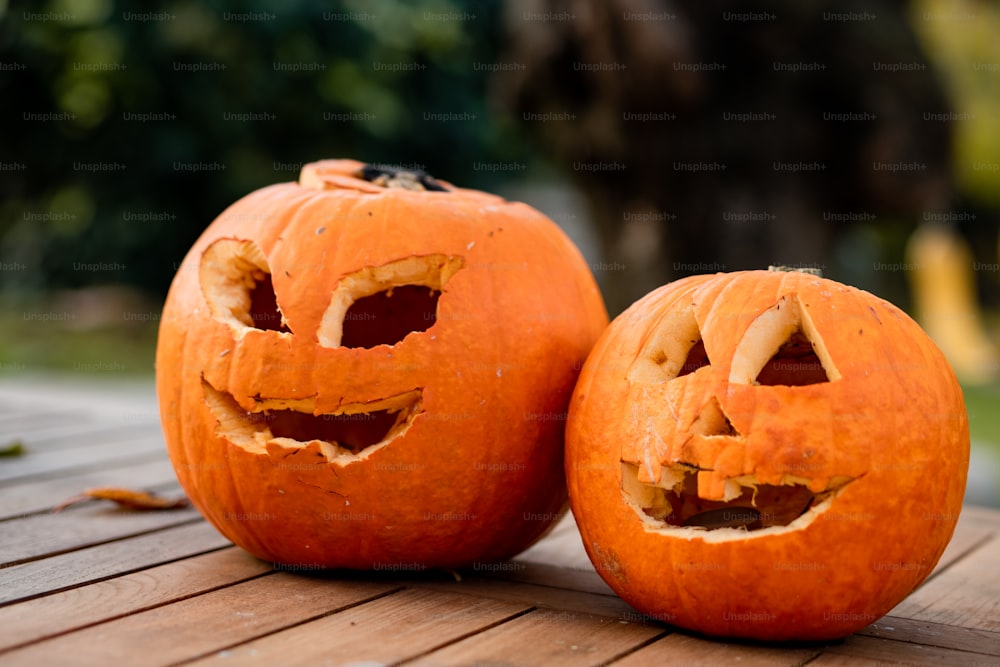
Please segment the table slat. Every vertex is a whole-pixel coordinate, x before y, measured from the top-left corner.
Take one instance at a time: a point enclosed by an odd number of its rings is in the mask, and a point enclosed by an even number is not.
[[[210,525],[204,521],[161,530],[129,539],[99,545],[31,562],[0,569],[0,605],[100,580],[222,548],[231,544]]]
[[[193,664],[203,667],[209,665],[269,666],[279,664],[287,666],[350,662],[390,663],[408,659],[495,625],[529,610],[528,606],[437,591],[406,589],[339,613],[316,620],[215,655]]]
[[[892,616],[996,632],[1000,632],[1000,535],[995,535],[973,552],[951,565],[948,569],[913,593],[890,612]]]
[[[73,665],[101,667],[117,664],[126,656],[129,665],[136,667],[168,665],[206,655],[386,594],[395,589],[392,585],[359,581],[323,581],[280,572],[263,578],[253,579],[164,606],[120,618],[11,651],[0,656],[5,665],[23,665],[27,667],[46,664],[52,655],[73,656]]]
[[[886,616],[858,633],[863,635],[953,649],[968,650],[1000,656],[1000,632],[992,632],[969,628],[890,616]]]
[[[571,612],[539,609],[427,655],[411,664],[431,666],[482,664],[509,664],[527,667],[535,666],[544,667],[599,665],[631,652],[646,643],[669,632],[663,628]]]
[[[141,511],[122,509],[107,501],[88,501],[86,506],[80,505],[60,512],[37,515],[0,522],[0,565],[4,566],[38,559],[43,557],[170,527],[202,520],[200,515],[193,507],[158,511]],[[168,497],[180,495],[180,490],[176,488],[167,494]]]
[[[989,665],[996,664],[996,657],[978,653],[936,647],[858,635],[853,635],[840,643],[826,647],[817,659],[809,663],[809,667],[819,666],[826,667],[834,665],[879,665],[884,667],[891,665],[926,665],[930,667],[969,667],[973,665]]]
[[[275,572],[271,565],[256,559],[240,549],[231,547],[68,590],[0,608],[0,649],[22,645],[129,614],[182,599],[255,577]]]
[[[91,487],[119,486],[141,490],[155,490],[161,493],[172,487],[176,487],[176,477],[169,461],[164,457],[156,457],[150,460],[75,473],[69,472],[64,476],[17,483],[8,482],[0,490],[0,521],[28,514],[49,511],[57,504],[74,496]]]
[[[410,585],[424,589],[443,591],[457,591],[470,595],[525,604],[535,607],[540,607],[599,615],[622,620],[637,620],[640,614],[616,595],[605,595],[506,580],[495,580],[469,577],[458,583],[448,582],[411,582]]]
[[[614,667],[647,667],[674,666],[682,667],[738,664],[742,667],[774,667],[803,665],[820,653],[821,648],[806,648],[763,646],[705,639],[675,632],[656,641],[613,663]]]
[[[148,460],[153,456],[160,457],[165,456],[165,446],[161,436],[157,434],[133,438],[123,441],[101,441],[89,446],[64,450],[36,450],[31,448],[30,443],[26,444],[27,452],[24,456],[5,459],[0,467],[0,482],[4,482],[41,477],[49,477],[86,470],[99,470],[116,465]]]

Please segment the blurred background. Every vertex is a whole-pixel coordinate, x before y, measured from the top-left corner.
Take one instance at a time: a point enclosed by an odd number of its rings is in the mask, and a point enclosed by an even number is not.
[[[554,218],[582,248],[614,314],[659,284],[685,275],[781,265],[820,267],[825,276],[875,292],[913,314],[945,351],[963,382],[975,442],[971,500],[1000,505],[1000,257],[1000,7],[991,0],[769,2],[766,10],[746,10],[743,3],[685,3],[662,0],[482,0],[203,2],[168,0],[152,11],[109,0],[61,0],[25,3],[0,1],[0,104],[5,128],[0,143],[0,378],[53,373],[89,381],[151,377],[159,311],[176,268],[199,233],[229,204],[259,186],[296,179],[301,163],[330,156],[415,167],[464,187],[488,190],[532,204]]]

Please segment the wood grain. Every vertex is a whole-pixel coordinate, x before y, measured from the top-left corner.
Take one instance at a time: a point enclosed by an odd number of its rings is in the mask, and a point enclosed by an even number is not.
[[[63,476],[19,483],[8,482],[0,490],[0,520],[10,519],[29,514],[49,511],[58,503],[77,494],[89,487],[118,486],[141,489],[151,489],[160,492],[176,486],[176,477],[167,457],[157,456],[150,460],[122,465],[110,466],[101,469],[78,472],[69,471]]]
[[[70,471],[99,470],[119,462],[124,464],[149,460],[165,456],[165,446],[160,435],[156,434],[127,440],[127,446],[115,441],[99,441],[90,446],[63,450],[35,450],[30,443],[26,443],[27,454],[21,457],[5,460],[0,468],[0,481],[4,482],[43,477],[50,477]]]
[[[201,520],[197,511],[190,507],[182,509],[159,511],[139,511],[122,509],[109,502],[89,501],[84,505],[76,506],[61,512],[32,516],[0,522],[0,566],[19,563],[161,529]],[[182,495],[179,487],[167,492],[168,497]]]
[[[426,582],[410,584],[419,588],[442,591],[452,591],[491,599],[522,603],[530,606],[600,615],[616,619],[630,620],[638,616],[637,612],[620,598],[614,595],[605,595],[554,587],[510,581],[474,578],[469,577],[459,582]]]
[[[587,571],[593,568],[584,548],[576,523],[572,514],[568,512],[556,524],[549,534],[543,539],[516,557],[518,561],[545,564],[558,563],[563,567]]]
[[[817,666],[867,664],[875,664],[887,667],[891,665],[926,665],[932,667],[952,666],[957,667],[983,666],[995,664],[997,660],[996,656],[982,654],[864,636],[853,635],[841,643],[825,648],[819,657],[809,663],[810,667]]]
[[[125,442],[138,438],[150,437],[160,432],[158,422],[135,421],[107,422],[90,419],[84,419],[66,414],[55,415],[50,422],[37,424],[18,429],[9,437],[23,441],[28,452],[47,452],[68,450],[74,448],[85,448],[99,442]]]
[[[975,550],[954,563],[944,572],[917,590],[890,612],[892,616],[916,620],[930,621],[937,624],[952,625],[1000,633],[1000,535],[995,535]]]
[[[95,546],[19,565],[0,568],[0,605],[104,579],[218,549],[231,544],[211,526],[203,521],[161,530],[129,539]]]
[[[275,572],[271,565],[255,559],[242,550],[232,547],[83,586],[13,605],[0,608],[0,650],[33,642],[122,616],[169,603],[255,577]]]
[[[641,648],[613,664],[617,667],[650,667],[667,666],[692,667],[737,664],[743,667],[774,667],[803,665],[818,655],[822,649],[815,647],[809,648],[764,646],[706,639],[675,632]]]
[[[182,600],[168,606],[156,608],[90,627],[2,654],[3,665],[29,667],[46,664],[52,656],[73,656],[73,665],[101,667],[118,664],[127,655],[128,664],[135,667],[150,667],[173,664],[222,650],[393,591],[390,585],[357,581],[324,581],[280,572]]]
[[[862,635],[926,645],[972,651],[1000,656],[1000,633],[952,625],[946,625],[891,616],[887,616],[858,633]]]
[[[482,574],[499,579],[529,583],[572,590],[579,590],[602,595],[615,595],[614,591],[606,584],[592,567],[582,568],[568,568],[555,564],[546,564],[531,562],[526,562],[514,558],[512,567],[494,572],[482,571]]]
[[[344,662],[392,663],[419,655],[510,619],[531,608],[522,605],[436,591],[411,589],[400,591],[339,613],[321,618],[217,654],[195,664],[200,666],[225,665],[253,666],[338,664]]]
[[[64,409],[42,410],[18,410],[12,407],[0,415],[0,444],[12,439],[23,439],[31,437],[37,434],[42,434],[54,428],[59,429],[67,425],[78,425],[92,423],[84,411],[73,411]]]
[[[420,658],[411,664],[430,666],[481,664],[504,664],[545,667],[599,665],[631,652],[643,644],[667,632],[661,628],[619,620],[564,611],[536,610]]]
[[[931,581],[935,576],[976,548],[997,533],[997,527],[982,522],[978,513],[973,508],[964,508],[961,514],[953,536],[931,574],[924,583]]]

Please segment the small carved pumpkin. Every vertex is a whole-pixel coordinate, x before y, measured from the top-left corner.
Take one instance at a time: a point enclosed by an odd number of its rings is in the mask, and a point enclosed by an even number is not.
[[[196,507],[228,538],[260,558],[296,567],[398,568],[453,567],[512,556],[539,537],[565,505],[562,418],[583,359],[608,320],[599,292],[583,257],[556,225],[532,208],[416,175],[340,160],[305,165],[299,182],[264,187],[233,204],[202,234],[180,267],[164,307],[157,353],[157,386],[167,447],[182,486]]]
[[[961,390],[944,357],[920,328],[898,308],[868,293],[802,272],[749,271],[686,278],[653,291],[619,316],[600,339],[586,362],[573,396],[567,426],[567,474],[571,505],[587,550],[599,573],[627,602],[654,618],[708,634],[774,640],[842,637],[879,619],[929,575],[952,535],[962,503],[968,467],[969,431]]]

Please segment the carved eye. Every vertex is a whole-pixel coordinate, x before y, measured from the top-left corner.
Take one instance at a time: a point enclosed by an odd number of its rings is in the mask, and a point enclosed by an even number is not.
[[[730,382],[746,384],[800,386],[833,381],[839,379],[840,375],[810,317],[796,295],[782,297],[777,304],[760,314],[747,329],[734,354],[729,377]]]
[[[711,365],[692,307],[688,307],[670,318],[655,325],[655,333],[645,345],[642,352],[630,369],[628,376],[630,381],[646,384],[666,382],[692,373],[701,368]]]
[[[254,242],[231,239],[222,239],[212,244],[203,255],[199,271],[199,279],[203,293],[214,318],[230,325],[239,337],[250,329],[275,330],[286,334],[290,331],[281,312],[272,284],[270,268],[264,255]]]
[[[379,345],[394,345],[404,339],[408,334],[427,330],[436,322],[439,295],[446,283],[463,264],[462,258],[436,254],[407,258],[377,267],[367,267],[343,277],[334,290],[330,304],[323,316],[317,338],[322,346],[369,348]]]

